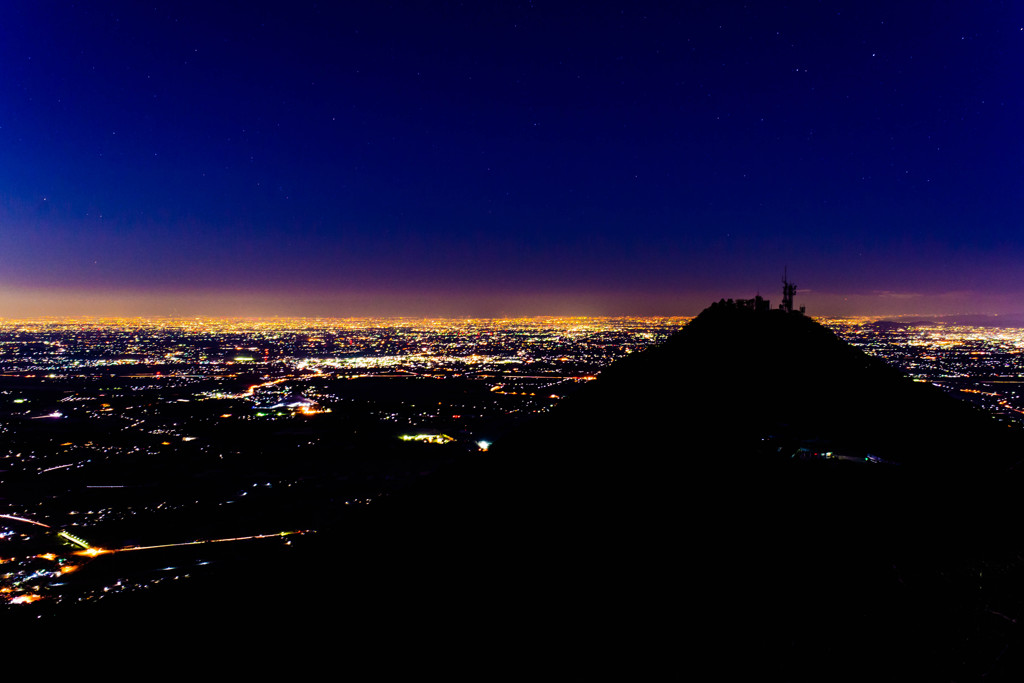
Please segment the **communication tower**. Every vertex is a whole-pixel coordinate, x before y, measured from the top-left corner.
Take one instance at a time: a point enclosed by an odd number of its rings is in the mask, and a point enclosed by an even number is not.
[[[797,288],[796,284],[788,281],[788,269],[784,270],[783,285],[783,297],[780,309],[789,313],[793,312],[793,301]]]

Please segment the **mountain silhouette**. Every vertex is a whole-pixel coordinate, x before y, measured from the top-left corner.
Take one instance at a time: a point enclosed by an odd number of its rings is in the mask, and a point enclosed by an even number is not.
[[[929,385],[911,381],[897,370],[851,346],[808,317],[776,311],[757,312],[716,303],[664,344],[611,365],[597,380],[566,401],[552,417],[521,436],[517,448],[525,448],[525,441],[544,442],[543,450],[561,449],[567,459],[586,458],[599,451],[607,452],[606,466],[643,467],[642,461],[667,455],[689,467],[729,467],[722,461],[731,458],[763,465],[762,452],[791,444],[818,444],[814,450],[899,463],[926,477],[954,471],[957,475],[1005,471],[1019,459],[1007,454],[1001,427],[989,416]]]
[[[691,661],[716,664],[720,673],[781,672],[784,676],[833,679],[850,672],[881,677],[938,675],[962,680],[1014,671],[1020,664],[1018,618],[1024,617],[1024,591],[1004,578],[1024,569],[1014,528],[1020,488],[1015,466],[1023,452],[1020,431],[852,347],[808,317],[790,312],[743,310],[722,302],[707,309],[664,344],[618,361],[550,412],[493,447],[491,457],[456,466],[399,505],[418,520],[421,541],[450,558],[471,556],[494,569],[484,583],[515,587],[516,609],[559,616],[581,633],[633,647],[664,643]]]

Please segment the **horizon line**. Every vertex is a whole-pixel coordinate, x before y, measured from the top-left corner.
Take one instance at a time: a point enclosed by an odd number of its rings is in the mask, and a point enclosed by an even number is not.
[[[741,283],[710,289],[640,291],[617,289],[598,291],[570,290],[497,292],[460,290],[303,292],[207,290],[177,291],[113,290],[85,290],[77,288],[0,287],[0,320],[28,320],[40,318],[278,318],[379,319],[383,318],[502,319],[548,317],[693,317],[718,300],[753,298],[755,289]],[[957,291],[927,293],[880,290],[864,293],[836,293],[808,288],[797,292],[796,305],[805,305],[810,316],[828,318],[857,317],[1024,316],[1021,293]],[[780,298],[769,296],[765,298],[777,303]]]

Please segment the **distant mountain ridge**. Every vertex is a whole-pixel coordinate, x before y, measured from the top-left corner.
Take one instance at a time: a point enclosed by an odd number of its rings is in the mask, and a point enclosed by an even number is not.
[[[859,326],[863,329],[868,329],[881,332],[904,331],[923,323],[917,321],[913,322],[900,322],[888,320],[878,320]]]
[[[948,325],[960,325],[984,327],[1024,328],[1024,315],[1020,314],[958,314],[956,315],[946,315],[932,316],[926,320],[898,321],[904,324],[911,325],[933,325],[937,324]]]

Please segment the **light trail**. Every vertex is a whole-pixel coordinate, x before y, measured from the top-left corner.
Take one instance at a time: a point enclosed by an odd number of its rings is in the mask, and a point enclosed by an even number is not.
[[[69,468],[74,466],[74,463],[70,463],[68,464],[60,465],[47,468],[39,471],[39,474],[60,469]]]
[[[28,519],[11,515],[0,514],[0,518],[10,519],[13,520],[32,524],[47,528],[51,528],[49,525]]]
[[[261,534],[248,536],[213,539],[206,539],[187,542],[183,542],[153,545],[147,546],[131,546],[115,550],[110,552],[124,552],[165,548],[208,544],[217,543],[282,537],[295,534],[315,533],[315,530],[297,530],[293,531],[286,531],[268,534]]]

